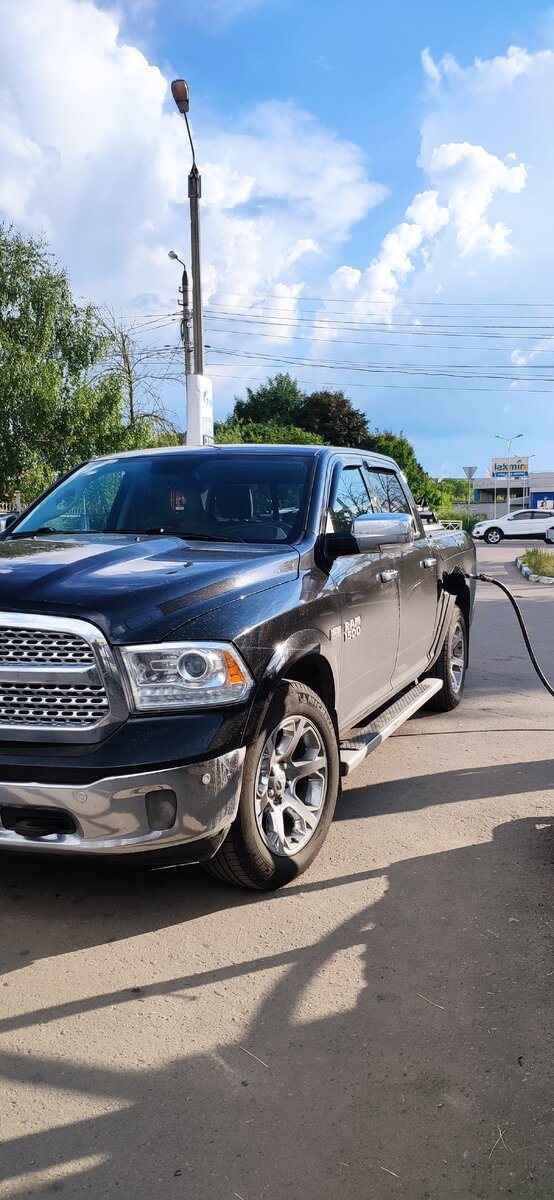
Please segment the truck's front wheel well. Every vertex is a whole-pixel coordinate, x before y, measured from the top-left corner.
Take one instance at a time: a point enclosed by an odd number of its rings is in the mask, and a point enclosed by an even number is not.
[[[333,675],[331,668],[326,660],[322,655],[310,654],[291,664],[284,673],[285,679],[306,684],[320,697],[330,714],[335,720],[335,687]]]

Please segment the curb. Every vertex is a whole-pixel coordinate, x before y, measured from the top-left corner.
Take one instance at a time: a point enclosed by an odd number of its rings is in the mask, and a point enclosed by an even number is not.
[[[554,577],[549,577],[533,574],[530,568],[524,564],[520,558],[516,556],[515,563],[516,567],[528,581],[535,583],[550,585],[554,585]]]

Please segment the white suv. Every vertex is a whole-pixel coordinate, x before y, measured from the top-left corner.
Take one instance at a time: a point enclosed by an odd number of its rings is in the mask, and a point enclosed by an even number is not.
[[[472,533],[473,537],[477,539],[483,538],[487,544],[498,544],[505,537],[541,537],[547,541],[546,535],[549,530],[554,529],[554,509],[525,509],[516,511],[500,518],[477,522]]]

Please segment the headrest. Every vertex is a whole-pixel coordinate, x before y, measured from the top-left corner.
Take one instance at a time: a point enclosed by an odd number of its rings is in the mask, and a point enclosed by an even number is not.
[[[251,520],[253,513],[253,503],[251,490],[248,485],[239,483],[218,485],[215,491],[214,504],[216,518],[229,521],[233,520],[242,521]]]

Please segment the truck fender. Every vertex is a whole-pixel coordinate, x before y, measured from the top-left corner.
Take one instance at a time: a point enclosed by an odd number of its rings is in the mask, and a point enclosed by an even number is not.
[[[277,645],[256,687],[246,723],[246,744],[250,745],[258,738],[278,683],[283,679],[290,678],[302,681],[319,693],[336,725],[335,698],[338,692],[339,664],[333,645],[320,629],[302,629]]]

